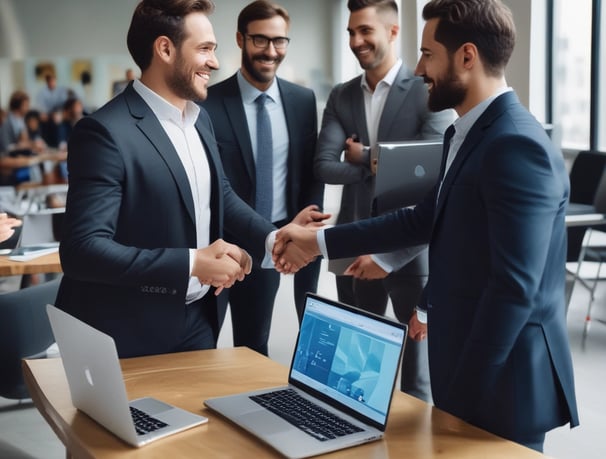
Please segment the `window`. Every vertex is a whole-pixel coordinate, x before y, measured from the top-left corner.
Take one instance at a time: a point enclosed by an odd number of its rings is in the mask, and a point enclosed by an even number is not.
[[[591,88],[592,0],[555,0],[554,7],[553,78],[553,122],[560,127],[562,148],[578,150],[588,149],[590,145],[591,107]]]

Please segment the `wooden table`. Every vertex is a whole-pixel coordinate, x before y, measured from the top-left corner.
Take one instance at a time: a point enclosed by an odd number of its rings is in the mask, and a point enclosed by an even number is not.
[[[62,269],[58,252],[44,255],[25,262],[10,260],[8,256],[0,256],[0,276],[6,276],[27,274],[50,273],[61,273]]]
[[[218,457],[241,458],[265,458],[280,457],[275,451],[235,425],[204,407],[203,402],[206,398],[284,384],[287,379],[288,368],[246,348],[226,348],[222,349],[124,359],[121,363],[129,399],[151,396],[210,418],[207,424],[160,440],[138,449],[130,447],[72,406],[61,359],[24,360],[23,365],[25,379],[36,406],[68,450],[67,457],[82,458],[214,458]],[[476,428],[407,394],[397,391],[394,397],[386,434],[383,440],[329,454],[324,457],[356,459],[408,457],[418,459],[441,458],[471,459],[475,458],[508,459],[525,459],[545,457],[539,453]]]

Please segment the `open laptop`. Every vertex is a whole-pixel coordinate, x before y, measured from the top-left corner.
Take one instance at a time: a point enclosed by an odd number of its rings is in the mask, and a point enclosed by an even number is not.
[[[417,140],[419,141],[384,142],[378,144],[376,151],[377,167],[372,205],[372,215],[379,215],[394,209],[416,205],[435,184],[438,180],[442,157],[442,141]]]
[[[62,360],[74,406],[85,413],[124,441],[134,446],[141,446],[155,440],[207,422],[207,418],[189,412],[152,398],[142,398],[134,400],[129,403],[116,349],[114,339],[52,305],[47,305],[47,311]]]
[[[270,445],[286,457],[293,458],[309,457],[383,438],[398,370],[407,332],[407,325],[308,293],[301,326],[290,367],[288,385],[204,400],[206,406],[221,414]],[[336,426],[328,419],[332,416],[339,418]]]
[[[0,255],[7,255],[12,259],[18,261],[24,261],[39,256],[58,251],[59,243],[55,238],[53,230],[53,214],[58,212],[41,211],[36,213],[26,214],[21,217],[22,222],[21,226],[15,228],[15,234],[0,247]]]

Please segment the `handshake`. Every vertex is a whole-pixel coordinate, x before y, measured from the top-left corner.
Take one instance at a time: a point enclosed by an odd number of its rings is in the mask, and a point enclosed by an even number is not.
[[[316,242],[316,230],[324,225],[324,221],[332,215],[320,212],[316,205],[310,205],[301,211],[292,221],[277,232],[272,252],[275,269],[279,272],[285,274],[292,274],[313,261],[320,252]],[[196,250],[192,275],[198,278],[202,284],[210,285],[216,288],[215,295],[219,295],[225,288],[229,288],[237,281],[242,281],[252,270],[252,259],[246,251],[238,246],[219,239],[207,247]]]

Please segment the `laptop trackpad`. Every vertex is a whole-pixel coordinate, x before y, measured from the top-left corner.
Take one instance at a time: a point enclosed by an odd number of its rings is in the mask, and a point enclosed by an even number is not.
[[[238,417],[239,421],[243,425],[255,432],[264,435],[272,435],[291,430],[294,427],[276,415],[264,410],[256,410],[258,411],[250,412]]]
[[[167,411],[173,408],[172,406],[155,399],[146,397],[141,399],[133,400],[130,405],[143,411],[151,416],[155,416],[159,414]]]

